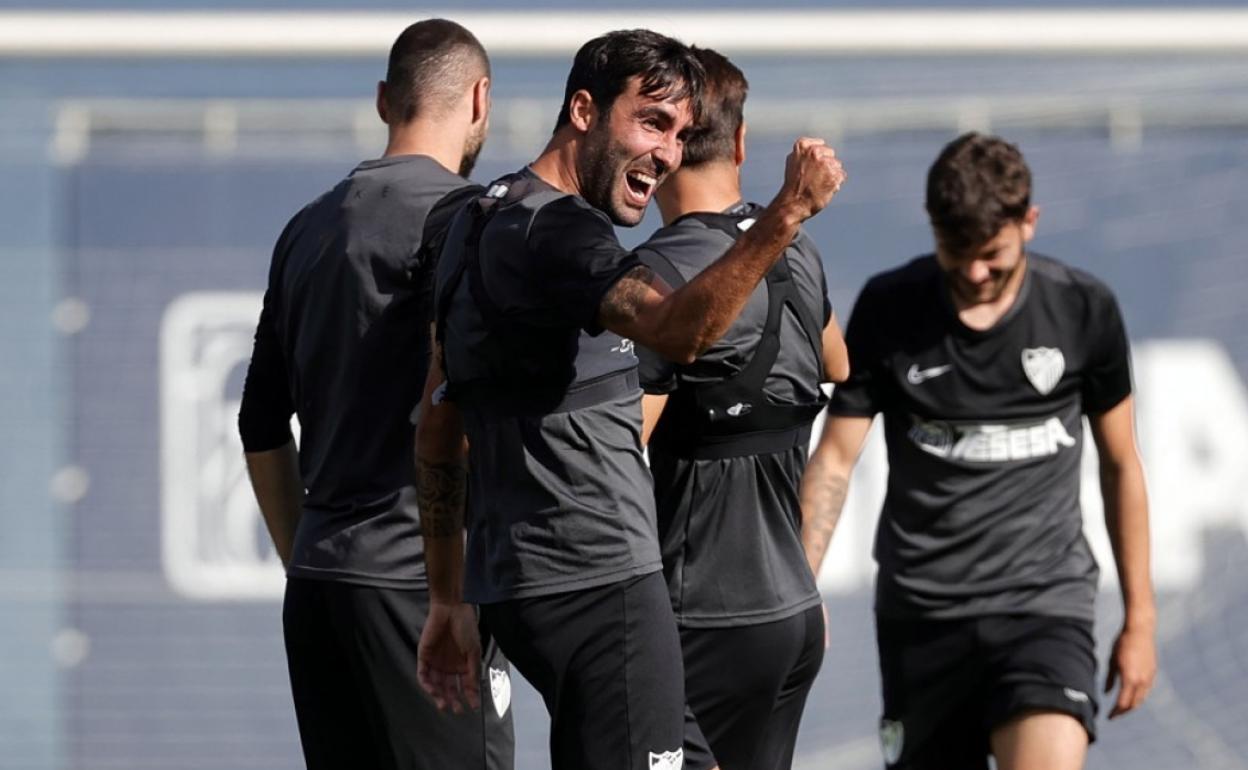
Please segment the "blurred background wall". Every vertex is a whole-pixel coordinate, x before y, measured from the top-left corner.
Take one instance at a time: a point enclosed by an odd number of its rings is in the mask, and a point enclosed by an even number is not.
[[[226,33],[185,17],[119,17],[119,11],[203,10],[192,2],[64,3],[54,9],[0,0],[0,767],[28,770],[238,770],[301,765],[280,637],[280,574],[245,478],[234,420],[272,243],[291,214],[385,144],[371,101],[392,37],[428,12],[372,1],[384,18],[355,13],[299,50],[273,55],[301,29],[290,17],[255,19],[251,3],[224,2]],[[1136,21],[1085,15],[1076,3],[1005,3],[950,16],[940,1],[872,4],[890,15],[861,18],[852,6],[791,1],[745,25],[731,13],[759,11],[742,0],[689,3],[690,15],[630,10],[604,21],[567,0],[547,0],[482,32],[496,69],[492,132],[475,176],[481,182],[528,162],[550,134],[573,46],[596,32],[625,25],[650,25],[733,55],[751,81],[746,195],[765,203],[780,183],[784,154],[799,133],[826,137],[845,161],[851,181],[810,229],[825,254],[833,302],[843,322],[867,276],[931,249],[921,196],[925,170],[942,145],[964,129],[993,130],[1020,144],[1032,165],[1041,217],[1035,248],[1094,272],[1117,291],[1135,347],[1141,435],[1152,495],[1162,670],[1152,698],[1140,712],[1106,727],[1088,762],[1090,768],[1248,768],[1248,255],[1248,48],[1234,36],[1248,21],[1239,3],[1209,3],[1211,15],[1164,16],[1182,7],[1153,1],[1114,9],[1144,11]],[[870,605],[870,541],[886,468],[878,441],[867,450],[821,583],[832,611],[831,647],[804,722],[798,766],[848,770],[881,766],[875,735],[878,699]],[[1086,457],[1084,489],[1087,529],[1103,562],[1102,663],[1120,616],[1091,457]],[[518,767],[544,767],[546,716],[533,691],[517,683]],[[270,2],[277,12],[341,10],[345,2]],[[501,0],[472,0],[443,16],[513,10]],[[621,239],[635,245],[659,224],[653,214]],[[538,40],[541,28],[571,37],[599,23],[575,42]],[[243,51],[243,27],[270,42]],[[1188,42],[1212,21],[1214,43]],[[150,21],[165,32],[136,43]],[[1072,16],[1008,16],[1035,10]]]

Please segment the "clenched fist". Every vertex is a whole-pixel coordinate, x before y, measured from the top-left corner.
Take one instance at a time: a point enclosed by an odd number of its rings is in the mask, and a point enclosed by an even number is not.
[[[786,159],[785,180],[776,200],[789,207],[803,221],[815,215],[829,203],[846,179],[846,173],[832,148],[821,139],[802,137],[797,140],[792,151]]]

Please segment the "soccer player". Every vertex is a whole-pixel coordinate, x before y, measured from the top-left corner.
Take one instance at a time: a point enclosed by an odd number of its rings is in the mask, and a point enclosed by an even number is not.
[[[1105,688],[1121,683],[1111,719],[1142,703],[1155,676],[1155,608],[1149,573],[1148,517],[1143,474],[1135,442],[1127,337],[1116,301],[1104,284],[1086,273],[1027,250],[1037,224],[1029,169],[1017,147],[995,137],[969,133],[946,145],[928,173],[926,204],[935,237],[935,252],[869,280],[858,299],[845,332],[853,372],[832,397],[825,429],[802,484],[803,538],[812,569],[817,571],[846,494],[849,476],[875,413],[882,413],[889,463],[887,491],[876,540],[876,615],[883,697],[880,732],[885,762],[892,768],[984,768],[990,752],[1001,770],[1080,768],[1095,731],[1097,704],[1092,626],[1099,571],[1083,534],[1078,490],[1085,414],[1099,454],[1101,491],[1125,607],[1125,622],[1115,644]]]
[[[844,380],[848,372],[846,349],[828,300],[822,260],[812,240],[800,230],[726,334],[689,365],[672,364],[646,348],[638,348],[647,427],[656,423],[649,445],[665,577],[680,633],[691,731],[701,731],[714,757],[693,757],[693,740],[686,760],[697,767],[717,763],[724,770],[779,770],[790,767],[803,707],[824,655],[824,625],[820,595],[801,548],[798,485],[806,464],[811,422],[825,404],[820,382]],[[636,253],[673,288],[686,284],[721,256],[752,226],[763,207],[742,201],[739,169],[745,158],[744,104],[749,84],[740,70],[715,50],[693,49],[707,74],[700,119],[685,145],[682,166],[654,193],[665,223]]]
[[[637,225],[657,186],[681,163],[683,140],[695,116],[703,80],[702,69],[686,45],[648,30],[612,32],[584,44],[575,57],[552,139],[532,165],[495,183],[452,224],[438,266],[436,334],[441,344],[425,392],[432,406],[417,430],[418,485],[433,604],[421,641],[421,681],[445,704],[474,703],[478,655],[473,602],[511,661],[540,692],[551,715],[551,759],[556,770],[679,770],[683,765],[684,691],[679,640],[661,571],[652,485],[641,447],[641,397],[632,340],[675,360],[690,361],[725,331],[758,283],[797,234],[798,226],[828,203],[844,177],[832,150],[816,140],[800,139],[787,162],[785,180],[778,195],[722,259],[674,292],[618,242],[612,224]],[[468,523],[466,560],[463,536],[465,497]]]
[[[378,85],[377,108],[390,137],[383,157],[361,163],[348,177],[294,216],[276,244],[240,413],[240,427],[253,489],[288,576],[283,618],[290,677],[305,760],[310,769],[438,770],[451,767],[511,769],[513,748],[507,663],[492,647],[486,665],[500,696],[478,714],[443,715],[417,683],[417,646],[429,605],[412,473],[412,416],[426,376],[433,265],[423,243],[444,228],[456,201],[480,192],[465,181],[486,136],[491,68],[483,48],[471,33],[452,21],[430,20],[411,25],[394,41],[385,82]],[[292,412],[297,413],[303,433],[297,449],[288,426]]]

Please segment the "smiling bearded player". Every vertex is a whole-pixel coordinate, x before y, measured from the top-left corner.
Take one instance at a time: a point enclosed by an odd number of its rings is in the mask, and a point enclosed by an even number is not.
[[[1028,249],[1039,211],[1030,204],[1031,176],[1019,150],[1002,139],[971,133],[948,144],[928,173],[927,204],[937,252],[870,279],[856,303],[846,330],[852,375],[834,394],[823,434],[802,483],[803,539],[809,561],[817,572],[847,491],[849,477],[875,413],[883,413],[889,465],[887,491],[874,549],[879,566],[876,612],[884,707],[880,737],[890,768],[986,768],[990,752],[1001,770],[1080,768],[1095,732],[1096,694],[1093,622],[1099,570],[1083,535],[1079,496],[1084,414],[1098,450],[1104,510],[1124,599],[1125,623],[1116,641],[1106,686],[1122,682],[1111,719],[1142,703],[1155,674],[1155,608],[1149,575],[1148,514],[1143,475],[1135,441],[1127,338],[1115,298],[1100,280]]]
[[[472,602],[512,662],[542,695],[551,716],[551,759],[557,770],[677,770],[683,766],[685,704],[680,643],[662,574],[653,493],[641,446],[641,396],[630,339],[687,362],[722,335],[805,220],[828,203],[845,177],[832,151],[817,140],[800,140],[787,162],[784,186],[755,224],[721,260],[674,292],[617,241],[612,224],[637,225],[657,185],[681,163],[683,137],[694,119],[704,74],[687,46],[653,32],[638,30],[612,33],[588,42],[576,55],[553,138],[530,167],[497,181],[452,224],[439,264],[436,327],[442,358],[435,360],[426,388],[431,406],[421,421],[417,439],[418,487],[433,605],[420,650],[421,683],[444,703],[476,702],[477,631]],[[465,436],[471,447],[471,463],[465,463]],[[466,506],[467,555],[462,537]]]

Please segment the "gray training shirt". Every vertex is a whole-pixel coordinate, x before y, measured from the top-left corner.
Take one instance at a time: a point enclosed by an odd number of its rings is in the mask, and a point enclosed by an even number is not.
[[[640,265],[637,257],[620,246],[609,218],[579,197],[558,193],[526,169],[493,183],[529,193],[503,199],[479,239],[479,269],[455,278],[456,266],[467,259],[472,216],[463,212],[451,227],[438,269],[438,303],[445,316],[444,356],[451,396],[461,408],[470,445],[465,598],[472,603],[488,603],[592,588],[655,572],[660,568],[652,487],[640,445],[641,417],[633,344],[600,327],[597,320],[601,300],[624,274]],[[560,406],[566,399],[611,384],[607,396],[569,409]]]
[[[828,411],[832,414],[866,416],[883,413],[890,472],[874,550],[879,566],[876,607],[879,616],[941,619],[1023,613],[1093,620],[1098,570],[1083,534],[1079,497],[1084,414],[1102,414],[1131,393],[1127,338],[1117,304],[1109,290],[1092,276],[1040,255],[1029,253],[1024,281],[1013,307],[991,329],[976,332],[961,323],[953,307],[947,282],[931,255],[870,279],[857,301],[846,331],[852,371],[849,381],[836,389]]]
[[[428,367],[428,327],[432,316],[430,259],[420,250],[424,236],[447,223],[456,191],[472,192],[465,181],[426,156],[397,156],[361,163],[344,181],[294,215],[276,244],[240,413],[240,429],[247,452],[275,449],[290,440],[289,417],[297,412],[301,428],[300,469],[307,495],[296,534],[288,575],[387,587],[420,588],[425,585],[424,561],[413,484],[413,427],[409,418],[420,397]]]
[[[798,490],[807,459],[807,446],[720,459],[693,459],[665,442],[665,421],[681,422],[675,411],[687,407],[670,398],[650,446],[651,467],[654,474],[665,575],[679,625],[686,627],[717,627],[747,625],[782,620],[818,604],[821,599],[801,546]],[[761,282],[725,335],[690,365],[675,365],[648,350],[640,349],[642,384],[648,393],[665,394],[734,377],[751,360],[758,347],[769,310],[768,288]],[[735,242],[728,234],[693,217],[683,217],[658,231],[637,250],[642,261],[675,286],[686,283],[724,254]],[[787,305],[780,324],[780,352],[763,385],[764,396],[774,403],[808,403],[818,400],[823,372],[821,339],[811,340]],[[831,316],[822,261],[812,241],[803,234],[784,252],[798,293],[808,311],[825,326]],[[727,212],[742,220],[758,208],[737,206]]]

